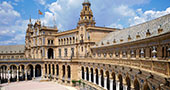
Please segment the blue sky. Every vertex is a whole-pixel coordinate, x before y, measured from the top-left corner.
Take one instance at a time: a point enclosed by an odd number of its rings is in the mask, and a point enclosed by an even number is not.
[[[80,12],[82,8],[82,4],[83,0],[0,0],[0,45],[7,45],[24,44],[25,42],[25,32],[27,28],[27,26],[30,16],[32,19],[32,24],[38,17],[38,10],[41,10],[44,14],[40,16],[40,20],[41,18],[43,24],[47,26],[53,26],[54,24],[54,19],[57,26],[60,31],[64,31],[76,28],[79,18]],[[170,13],[170,0],[89,0],[91,3],[91,8],[93,12],[96,22],[96,26],[102,26],[118,28],[124,28],[145,22]]]

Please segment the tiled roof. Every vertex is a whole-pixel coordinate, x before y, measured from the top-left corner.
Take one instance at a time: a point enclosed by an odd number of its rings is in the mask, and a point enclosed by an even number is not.
[[[24,53],[25,47],[25,45],[9,45],[5,46],[0,46],[0,54],[1,54],[4,53],[2,54],[9,53]]]
[[[165,33],[170,32],[170,14],[163,16],[153,20],[137,25],[127,28],[120,30],[118,30],[114,32],[109,33],[109,34],[94,46],[92,48],[102,47],[103,46],[107,46],[119,44],[123,43],[130,42],[143,39],[151,37],[160,35]],[[158,29],[160,28],[164,30],[160,33],[158,33]],[[145,34],[148,32],[148,30],[150,35],[148,36]],[[128,40],[129,36],[131,40]],[[139,36],[139,38],[136,37]]]

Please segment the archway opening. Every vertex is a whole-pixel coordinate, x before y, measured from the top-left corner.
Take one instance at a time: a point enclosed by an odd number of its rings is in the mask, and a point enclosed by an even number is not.
[[[99,75],[98,77],[98,69],[94,70],[96,71],[96,84],[99,84],[98,79]]]
[[[10,82],[14,82],[17,81],[17,67],[15,65],[11,65],[10,68]]]
[[[136,90],[140,90],[140,85],[137,79],[135,79],[134,84],[134,89]]]
[[[25,67],[24,65],[20,65],[18,71],[19,69],[19,81],[21,81],[25,80],[25,73],[24,70],[25,72],[24,68],[25,70],[24,66]]]
[[[94,79],[93,68],[91,68],[91,82],[94,82]]]
[[[82,79],[84,79],[84,67],[82,67]]]
[[[101,77],[101,86],[104,87],[104,77],[103,70],[100,71]]]
[[[45,79],[47,76],[47,64],[45,64]]]
[[[35,77],[40,77],[41,75],[41,64],[40,66],[39,64],[35,66]]]
[[[7,73],[7,67],[8,66],[5,65],[1,66],[2,72],[2,78],[1,83],[7,83],[8,82],[7,75],[8,71]]]
[[[71,69],[69,65],[67,66],[68,78],[69,80],[71,77]]]
[[[126,77],[126,80],[127,90],[131,90],[131,81],[129,77]]]
[[[107,83],[106,81],[107,85],[107,89],[110,90],[110,80],[109,73],[110,72],[106,71]]]
[[[119,90],[123,90],[123,80],[122,75],[119,74],[118,79],[119,77]]]
[[[116,77],[114,72],[112,73],[113,83],[113,90],[116,90]]]
[[[86,68],[86,78],[88,82],[89,80],[89,70],[87,66]]]
[[[48,59],[54,59],[54,55],[53,57],[54,53],[53,55],[53,50],[54,49],[50,48],[48,50]]]
[[[58,64],[56,66],[57,72],[56,73],[58,77],[59,74],[59,68]]]
[[[63,70],[63,79],[65,76],[65,66],[63,64],[62,68]]]
[[[27,76],[28,74],[27,78],[28,80],[32,80],[33,74],[33,66],[32,65],[28,65],[27,70]]]
[[[52,65],[48,64],[49,70],[49,75],[51,75],[51,66]],[[49,77],[49,76],[48,75],[48,77]]]

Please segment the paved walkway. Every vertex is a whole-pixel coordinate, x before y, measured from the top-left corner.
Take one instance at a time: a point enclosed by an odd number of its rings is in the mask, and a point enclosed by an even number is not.
[[[2,84],[3,88],[2,86],[1,90],[78,90],[76,88],[62,85],[58,84],[55,82],[44,82],[30,81],[24,81],[20,82],[15,82],[8,84]]]

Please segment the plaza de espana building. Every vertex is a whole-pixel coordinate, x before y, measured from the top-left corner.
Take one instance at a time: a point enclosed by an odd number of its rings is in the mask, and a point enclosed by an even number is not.
[[[141,24],[122,29],[95,26],[96,23],[94,19],[93,13],[90,7],[91,3],[87,0],[85,0],[82,4],[83,7],[80,13],[80,18],[75,29],[59,32],[57,27],[48,27],[41,24],[41,20],[37,20],[33,25],[30,19],[26,32],[25,41],[25,45],[14,45],[0,46],[0,83],[10,83],[22,81],[33,80],[39,77],[46,80],[51,79],[51,81],[57,82],[64,85],[73,85],[73,81],[80,81],[83,83],[85,90],[170,90],[170,14],[160,17],[150,21],[145,22]]]

